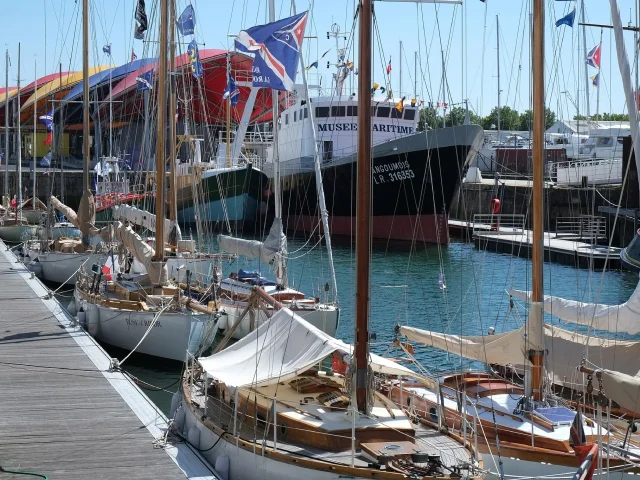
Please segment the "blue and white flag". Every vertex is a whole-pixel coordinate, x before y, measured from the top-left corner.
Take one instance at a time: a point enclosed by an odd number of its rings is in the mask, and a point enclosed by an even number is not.
[[[231,75],[229,75],[228,82],[223,95],[223,99],[227,100],[226,99],[230,97],[230,102],[232,106],[236,106],[239,100],[240,96],[240,91]]]
[[[111,44],[106,44],[108,45],[103,46],[103,52],[110,56],[111,56]]]
[[[255,54],[253,65],[253,86],[271,88],[277,90],[293,91],[296,69],[299,59],[299,54],[303,39],[308,15],[308,11],[303,13],[271,23],[257,26],[241,31],[235,42],[236,48],[241,51]]]
[[[141,91],[150,90],[154,87],[152,86],[153,78],[153,69],[151,69],[146,72],[140,76],[136,77],[137,87],[137,91]]]
[[[576,11],[575,7],[570,13],[556,21],[555,26],[558,27],[562,25],[566,25],[572,28],[575,20]]]
[[[198,49],[196,41],[192,40],[188,45],[187,52],[190,58],[190,61],[192,73],[195,78],[201,78],[204,73],[202,63],[200,62]]]
[[[40,121],[44,124],[48,132],[52,131],[53,127],[53,121],[54,111],[52,108],[52,110],[45,114],[39,117]]]
[[[190,35],[194,34],[195,22],[195,13],[193,8],[190,3],[185,9],[179,17],[177,21],[177,27],[181,35]]]

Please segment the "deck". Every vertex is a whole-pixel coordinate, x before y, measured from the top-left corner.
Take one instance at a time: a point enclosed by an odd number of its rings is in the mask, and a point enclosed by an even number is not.
[[[184,443],[169,444],[162,448],[155,448],[156,439],[161,438],[167,426],[167,419],[133,383],[128,377],[121,373],[109,372],[109,357],[91,337],[78,328],[71,326],[69,316],[56,300],[47,298],[48,290],[23,267],[4,243],[0,241],[0,332],[0,412],[0,465],[5,469],[42,473],[52,479],[143,479],[156,480],[188,478],[202,480],[217,478],[197,452]],[[14,478],[9,474],[0,474],[0,478]]]

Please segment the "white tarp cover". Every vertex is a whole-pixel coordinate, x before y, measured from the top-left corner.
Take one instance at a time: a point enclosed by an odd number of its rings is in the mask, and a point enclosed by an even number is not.
[[[63,214],[67,219],[71,223],[77,228],[80,229],[80,223],[78,220],[76,212],[71,208],[60,202],[55,196],[51,196],[51,202],[52,206]]]
[[[627,375],[619,372],[607,370],[603,370],[600,372],[605,395],[616,402],[622,407],[634,412],[640,411],[640,377]],[[597,388],[597,380],[593,379],[594,384]]]
[[[218,241],[220,250],[226,252],[256,259],[268,264],[272,263],[277,254],[286,254],[287,248],[287,242],[286,237],[283,232],[281,219],[275,218],[271,227],[268,235],[264,242],[252,240],[243,239],[225,235],[218,235]]]
[[[547,295],[544,298],[544,310],[562,320],[573,323],[589,326],[595,329],[613,332],[625,332],[631,334],[640,334],[640,283],[627,302],[619,305],[611,305],[581,302]],[[514,297],[526,301],[530,301],[531,292],[512,289],[509,293]]]
[[[124,205],[113,206],[113,214],[114,220],[119,220],[123,219],[154,232],[156,231],[156,218],[155,214],[142,210],[130,205]],[[165,241],[169,241],[171,233],[174,228],[174,222],[168,219],[164,219],[165,225],[164,235]],[[177,231],[179,235],[179,226]],[[176,240],[181,240],[181,237]]]
[[[168,279],[168,271],[165,263],[155,262],[152,260],[155,253],[153,248],[145,242],[142,239],[138,234],[133,231],[131,227],[126,227],[120,222],[115,222],[114,234],[116,239],[120,240],[123,244],[135,257],[139,261],[144,265],[151,281],[157,285],[166,283]]]
[[[351,354],[352,346],[330,336],[310,324],[287,308],[279,310],[269,321],[264,323],[254,332],[244,337],[236,343],[217,353],[208,357],[200,357],[199,362],[207,374],[230,387],[257,386],[274,382],[283,382],[307,370],[334,352]],[[390,360],[371,354],[370,363],[373,371],[391,375],[401,375],[420,378],[415,372]]]

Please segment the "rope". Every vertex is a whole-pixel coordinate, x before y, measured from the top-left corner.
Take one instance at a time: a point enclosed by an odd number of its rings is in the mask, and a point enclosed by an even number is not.
[[[120,368],[124,362],[132,355],[145,339],[152,329],[156,324],[160,316],[168,307],[172,305],[173,302],[169,302],[168,304],[164,306],[161,310],[156,313],[153,320],[150,324],[145,333],[136,346],[126,356],[123,360],[118,363]]]

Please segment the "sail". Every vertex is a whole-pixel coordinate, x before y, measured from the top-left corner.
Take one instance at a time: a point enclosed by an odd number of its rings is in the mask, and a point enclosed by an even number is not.
[[[155,250],[149,245],[136,233],[129,226],[125,227],[121,222],[115,222],[114,227],[114,234],[117,240],[121,241],[123,244],[135,257],[139,261],[144,265],[151,281],[157,285],[166,283],[168,278],[168,272],[165,262],[157,262],[153,261]]]
[[[640,377],[636,376],[632,376],[622,373],[605,369],[599,372],[604,390],[604,394],[609,398],[613,400],[622,407],[632,412],[636,412],[640,410]]]
[[[243,239],[225,235],[219,235],[218,238],[219,247],[221,251],[257,259],[268,264],[272,263],[278,254],[285,255],[287,250],[287,241],[282,229],[281,219],[275,218],[271,227],[268,235],[264,242],[253,240]]]
[[[581,302],[548,295],[544,296],[544,310],[562,320],[577,324],[589,326],[595,329],[613,332],[625,332],[631,334],[640,334],[640,283],[627,302],[619,305],[610,305],[594,303]],[[529,302],[532,292],[512,289],[509,293],[514,297]]]
[[[78,209],[77,216],[78,227],[81,231],[83,244],[88,244],[88,238],[93,235],[92,231],[95,230],[95,204],[93,195],[90,191],[85,190],[81,198]]]
[[[350,355],[353,347],[324,333],[290,310],[285,308],[277,312],[255,332],[243,338],[234,344],[211,356],[199,358],[199,362],[207,374],[230,387],[258,386],[276,382],[283,382],[304,372],[335,352],[345,355]],[[408,376],[415,378],[423,378],[411,370],[388,359],[371,354],[370,363],[372,370],[377,373]]]
[[[129,205],[124,204],[113,207],[113,216],[114,220],[119,220],[123,219],[154,232],[156,231],[156,215]],[[177,222],[173,222],[169,219],[165,219],[165,236],[165,242],[172,240],[174,240],[170,237],[174,236],[176,241],[175,243],[169,242],[173,245],[177,245],[177,241],[181,240],[181,234]]]
[[[70,223],[72,223],[74,227],[80,229],[80,223],[78,220],[76,212],[71,208],[64,204],[53,195],[51,198],[51,203],[54,208],[62,213]]]

